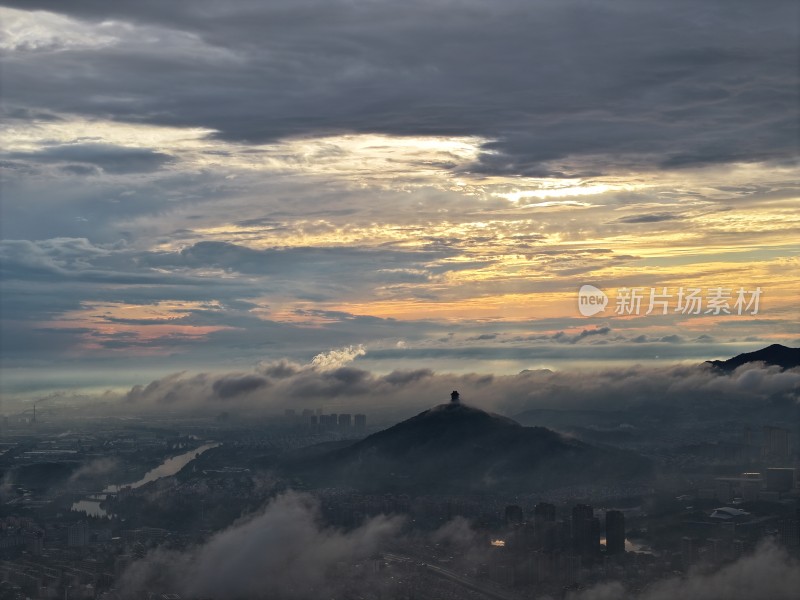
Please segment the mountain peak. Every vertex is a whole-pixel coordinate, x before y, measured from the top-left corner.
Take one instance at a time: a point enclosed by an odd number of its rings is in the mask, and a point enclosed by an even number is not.
[[[375,490],[400,490],[420,492],[436,490],[485,491],[496,489],[531,490],[598,481],[613,481],[621,477],[640,477],[649,471],[649,462],[626,452],[591,446],[542,427],[526,427],[509,418],[458,402],[451,402],[435,406],[389,428],[317,460],[307,474],[316,482],[345,481],[354,487]]]
[[[435,406],[374,435],[382,439],[395,437],[404,438],[411,437],[421,442],[435,439],[455,442],[475,436],[481,437],[523,427],[512,419],[471,406],[462,402],[450,402]]]
[[[726,372],[730,372],[745,364],[757,362],[762,362],[769,366],[778,366],[784,369],[788,369],[800,367],[800,348],[793,348],[784,346],[776,343],[750,353],[743,353],[724,361],[718,360],[707,361],[707,363],[718,369]]]
[[[416,425],[426,421],[442,424],[464,424],[471,423],[482,426],[511,426],[521,427],[521,425],[512,419],[459,402],[451,402],[437,405],[395,426],[401,426],[405,424]]]

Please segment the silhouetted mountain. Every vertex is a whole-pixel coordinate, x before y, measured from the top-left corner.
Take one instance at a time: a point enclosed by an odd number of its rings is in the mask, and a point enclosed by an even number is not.
[[[437,406],[390,428],[372,435],[352,445],[309,460],[304,457],[293,461],[289,468],[313,485],[346,485],[372,491],[464,491],[484,492],[504,490],[532,491],[578,484],[608,483],[640,479],[650,474],[650,461],[631,452],[586,444],[541,427],[525,427],[510,419],[458,403]]]
[[[730,372],[743,365],[748,363],[761,362],[771,366],[778,366],[784,369],[788,369],[800,367],[800,348],[791,348],[778,344],[774,344],[753,352],[740,354],[730,359],[722,361],[718,360],[706,361],[706,362],[723,371]]]

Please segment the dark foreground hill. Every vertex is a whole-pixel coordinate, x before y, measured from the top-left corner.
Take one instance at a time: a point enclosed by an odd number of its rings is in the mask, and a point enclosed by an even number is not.
[[[743,365],[749,363],[762,362],[769,366],[778,366],[784,369],[788,369],[800,367],[800,348],[791,348],[778,344],[774,344],[753,352],[740,354],[730,359],[722,361],[718,360],[706,361],[717,369],[727,372],[730,372]]]
[[[648,477],[651,469],[649,461],[631,452],[586,444],[541,427],[525,427],[510,419],[458,403],[440,405],[347,447],[310,457],[296,457],[285,466],[312,486],[348,486],[376,492],[460,492],[535,491],[570,485],[614,483],[640,481]]]

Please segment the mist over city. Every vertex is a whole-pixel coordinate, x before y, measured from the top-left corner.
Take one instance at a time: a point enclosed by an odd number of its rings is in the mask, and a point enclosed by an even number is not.
[[[800,591],[800,63],[800,10],[796,2],[580,0],[174,0],[0,0],[0,600],[789,600]]]

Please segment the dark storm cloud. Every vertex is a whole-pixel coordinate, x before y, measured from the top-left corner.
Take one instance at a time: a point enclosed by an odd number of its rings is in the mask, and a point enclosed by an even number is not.
[[[269,383],[266,378],[255,375],[244,375],[240,376],[230,376],[219,379],[214,382],[212,386],[213,391],[221,398],[230,398],[237,395],[253,391],[265,386]]]
[[[362,278],[365,274],[371,274],[373,278],[390,282],[419,280],[421,273],[414,269],[423,269],[430,262],[456,254],[456,250],[412,251],[387,248],[360,248],[355,246],[273,248],[261,250],[226,242],[203,241],[176,252],[144,254],[140,259],[140,264],[156,267],[218,268],[248,274],[297,276],[305,271],[324,271],[347,265],[350,272],[358,272]],[[444,270],[466,268],[461,265],[448,265]]]
[[[200,284],[201,279],[172,274],[168,277],[163,273],[137,268],[134,254],[126,250],[125,245],[97,246],[85,238],[55,238],[47,240],[32,241],[26,240],[0,240],[0,270],[5,280],[62,282],[77,281],[97,283],[172,285]]]
[[[168,51],[157,52],[133,37],[94,51],[82,49],[48,54],[18,52],[5,61],[6,105],[51,113],[68,112],[128,121],[213,128],[226,140],[261,142],[291,136],[347,132],[379,132],[402,135],[481,135],[491,140],[472,172],[564,176],[605,172],[619,168],[685,167],[739,161],[788,160],[796,149],[796,4],[789,0],[771,0],[758,5],[739,0],[593,3],[565,1],[430,1],[352,3],[343,1],[215,2],[69,2],[11,0],[4,3],[25,9],[44,8],[95,23],[109,19],[132,22],[169,42]]]
[[[387,383],[400,386],[419,381],[433,376],[434,372],[429,369],[418,369],[411,371],[394,371],[383,378]]]
[[[51,146],[35,152],[16,152],[6,155],[11,159],[50,163],[78,163],[77,165],[69,164],[61,168],[75,174],[90,174],[99,169],[110,174],[120,174],[143,173],[157,170],[175,160],[167,154],[144,148],[131,148],[99,143],[82,143]]]
[[[89,165],[75,164],[69,164],[61,167],[61,171],[65,173],[74,175],[81,176],[95,175],[100,173],[100,169],[94,166]]]

